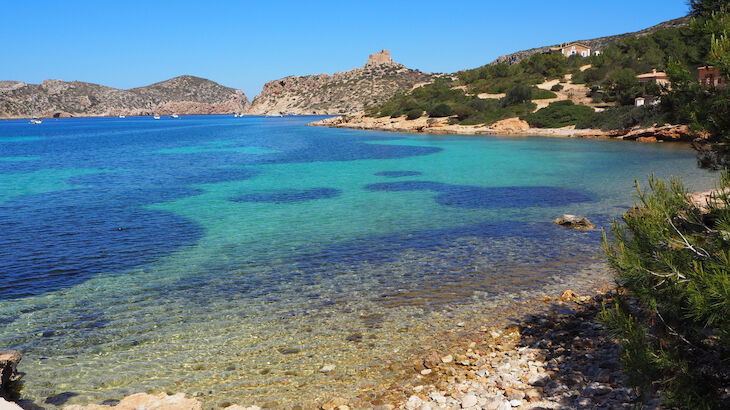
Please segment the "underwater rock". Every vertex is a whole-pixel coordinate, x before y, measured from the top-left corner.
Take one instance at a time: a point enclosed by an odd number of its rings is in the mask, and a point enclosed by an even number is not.
[[[200,402],[194,399],[185,398],[184,393],[178,393],[174,395],[169,395],[162,393],[156,395],[144,393],[136,393],[125,398],[115,406],[92,404],[86,406],[74,405],[64,407],[64,410],[133,410],[137,409],[160,410],[202,410],[202,406]]]

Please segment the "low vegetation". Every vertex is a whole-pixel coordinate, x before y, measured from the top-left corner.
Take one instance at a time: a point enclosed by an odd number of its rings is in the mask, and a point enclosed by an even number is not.
[[[501,119],[526,115],[535,109],[535,104],[531,102],[533,95],[533,88],[529,86],[517,86],[509,90],[503,99],[482,99],[476,96],[466,94],[462,89],[454,88],[454,82],[448,79],[439,79],[433,83],[418,88],[407,94],[398,94],[379,107],[366,107],[366,113],[371,116],[380,117],[388,116],[393,118],[405,115],[409,119],[414,119],[427,115],[431,117],[453,117],[451,121],[468,125],[492,123]]]

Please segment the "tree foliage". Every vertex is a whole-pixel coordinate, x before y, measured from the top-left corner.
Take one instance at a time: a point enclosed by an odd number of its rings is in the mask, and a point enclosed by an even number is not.
[[[621,358],[630,381],[644,392],[657,388],[663,390],[669,405],[684,408],[719,408],[730,399],[726,387],[730,385],[730,373],[727,366],[730,358],[730,192],[730,178],[724,174],[706,212],[691,202],[679,180],[666,182],[650,178],[648,193],[637,187],[638,207],[626,213],[622,222],[614,221],[614,240],[609,241],[604,233],[604,246],[610,264],[616,272],[623,294],[614,306],[605,306],[603,319],[621,342]]]

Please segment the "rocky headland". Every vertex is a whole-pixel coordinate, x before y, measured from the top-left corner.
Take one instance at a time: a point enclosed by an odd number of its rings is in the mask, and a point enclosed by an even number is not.
[[[78,81],[46,80],[41,84],[30,84],[14,81],[0,81],[0,118],[26,118],[35,116],[52,118],[130,115],[169,115],[174,113],[183,115],[240,113],[248,110],[250,102],[243,91],[226,87],[206,79],[190,76],[182,76],[143,87],[124,90]]]
[[[366,64],[362,67],[343,72],[304,76],[291,76],[266,83],[262,91],[253,101],[249,114],[256,115],[285,115],[289,114],[302,115],[328,115],[360,112],[365,106],[381,104],[397,93],[409,91],[417,85],[431,82],[436,75],[413,70],[393,61],[388,50],[383,50],[375,54],[371,54]]]

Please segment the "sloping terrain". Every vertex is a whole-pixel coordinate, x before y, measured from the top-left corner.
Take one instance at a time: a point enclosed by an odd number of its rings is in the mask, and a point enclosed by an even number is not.
[[[173,114],[220,114],[246,111],[251,103],[242,91],[222,86],[209,80],[191,76],[181,76],[169,80],[143,87],[126,90],[122,90],[90,83],[76,81],[46,80],[41,84],[29,84],[11,81],[0,81],[0,118],[21,118],[34,116],[47,117],[102,116],[130,115]]]
[[[431,82],[435,75],[410,69],[392,60],[387,49],[371,55],[365,66],[340,73],[303,76],[291,76],[266,83],[261,93],[254,100],[249,114],[263,115],[268,114],[295,114],[299,115],[318,114],[341,114],[359,112],[366,106],[379,105],[397,93],[410,91],[415,85]]]

